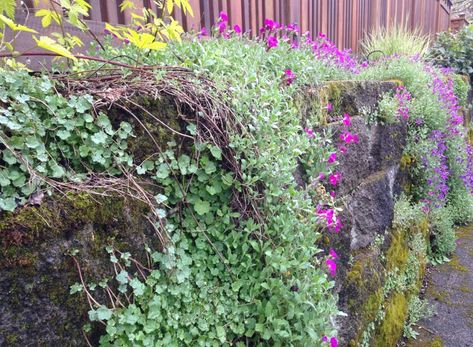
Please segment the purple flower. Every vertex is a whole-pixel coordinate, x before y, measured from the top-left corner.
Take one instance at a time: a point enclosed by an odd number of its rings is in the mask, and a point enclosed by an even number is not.
[[[340,182],[342,177],[341,173],[337,172],[338,173],[332,174],[329,177],[329,183],[334,186],[335,186]]]
[[[305,128],[304,130],[307,135],[309,138],[313,138],[315,135],[314,136],[314,132],[313,130],[309,128]]]
[[[345,113],[343,119],[343,124],[348,127],[349,126],[351,125],[351,119],[349,114]]]
[[[226,13],[223,11],[221,11],[220,14],[220,20],[224,22],[227,22],[228,21],[228,17],[227,13]]]
[[[206,27],[202,27],[200,33],[199,31],[199,36],[208,36],[208,29],[207,31]]]
[[[409,120],[409,105],[408,105],[411,99],[411,95],[404,86],[399,86],[396,90],[395,96],[398,101],[399,106],[398,107],[397,113],[399,117],[405,120]]]
[[[276,26],[278,24],[274,21],[270,19],[265,19],[264,22],[264,27],[269,30],[273,30]]]
[[[338,256],[334,249],[330,249],[329,254],[329,256],[336,260],[337,258],[338,260]]]
[[[267,43],[269,48],[273,48],[278,46],[278,41],[277,37],[273,36],[269,36],[267,40]]]
[[[227,22],[225,21],[223,21],[218,24],[219,28],[219,31],[221,34],[225,32],[227,27]]]
[[[329,161],[327,162],[331,164],[335,162],[336,162],[337,158],[337,154],[338,153],[334,152],[332,153],[331,153],[327,161]]]
[[[291,85],[292,84],[296,77],[294,73],[293,73],[291,69],[286,69],[284,72],[285,80],[287,85]]]
[[[340,136],[340,140],[346,143],[347,144],[354,143],[358,143],[359,141],[358,135],[352,133],[348,131],[344,131]]]
[[[327,259],[326,262],[326,264],[329,269],[331,276],[334,277],[336,276],[336,272],[337,266],[335,261],[331,259]]]
[[[234,28],[233,27],[235,33],[237,34],[241,34],[242,31],[240,26],[239,25],[235,25]]]
[[[333,110],[333,105],[330,103],[328,103],[326,107],[327,111],[328,112],[332,112]]]

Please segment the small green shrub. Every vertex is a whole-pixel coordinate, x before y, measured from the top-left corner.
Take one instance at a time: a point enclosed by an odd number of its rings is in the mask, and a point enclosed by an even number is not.
[[[468,192],[461,181],[455,183],[451,189],[449,194],[448,203],[447,207],[450,213],[450,216],[454,224],[465,224],[469,223],[473,221],[473,195]]]
[[[456,237],[452,218],[450,210],[447,208],[439,208],[437,209],[433,209],[430,214],[432,227],[433,239],[431,242],[431,247],[430,258],[433,263],[441,263],[447,261],[449,255],[456,249]]]
[[[418,321],[422,319],[431,317],[435,312],[434,308],[430,304],[427,300],[421,299],[415,295],[411,297],[408,303],[408,316],[406,322],[404,326],[404,337],[409,338],[416,338],[419,334],[414,328],[414,326]]]
[[[451,67],[458,73],[469,75],[473,75],[473,25],[470,25],[457,32],[447,31],[439,34],[429,53],[429,58],[437,65],[445,67]]]
[[[393,228],[396,230],[405,230],[419,222],[423,218],[424,214],[421,208],[420,204],[413,205],[407,195],[403,193],[398,198],[395,203],[394,207]]]

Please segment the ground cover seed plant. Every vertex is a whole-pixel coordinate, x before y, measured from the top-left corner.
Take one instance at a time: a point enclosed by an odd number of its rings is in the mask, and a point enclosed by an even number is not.
[[[388,56],[372,62],[357,62],[348,51],[340,50],[322,34],[314,38],[302,33],[296,25],[283,26],[268,18],[255,39],[228,24],[228,16],[223,12],[215,26],[157,48],[130,41],[126,29],[107,27],[108,41],[98,44],[90,54],[127,65],[116,68],[110,87],[128,77],[128,91],[112,101],[89,86],[111,76],[100,74],[104,64],[88,60],[75,61],[71,68],[77,75],[95,74],[85,82],[61,77],[32,76],[23,70],[4,67],[0,76],[0,151],[0,209],[8,212],[29,203],[40,203],[44,194],[74,186],[88,186],[123,178],[135,184],[144,179],[156,188],[148,193],[131,190],[150,206],[153,222],[164,249],[146,249],[148,264],[139,263],[130,253],[110,246],[106,248],[115,274],[90,284],[83,280],[71,286],[71,295],[82,295],[90,304],[89,318],[92,324],[101,323],[105,327],[99,342],[104,346],[337,346],[344,327],[336,324],[339,311],[334,290],[341,250],[324,246],[323,239],[344,231],[343,204],[335,192],[344,179],[337,164],[360,140],[352,124],[354,115],[339,113],[335,104],[325,102],[314,117],[303,117],[297,103],[297,95],[307,87],[334,80],[396,80],[400,86],[392,93],[385,94],[376,110],[368,110],[366,122],[404,123],[408,128],[408,139],[402,163],[408,170],[410,183],[395,204],[393,230],[406,237],[407,249],[403,266],[389,268],[380,296],[384,299],[402,298],[402,290],[411,291],[406,322],[400,322],[406,336],[416,336],[412,326],[427,310],[417,298],[418,273],[428,257],[435,263],[446,261],[455,246],[454,222],[469,222],[473,216],[472,152],[466,141],[460,107],[466,103],[454,91],[467,90],[466,83],[447,69],[438,69],[416,56]],[[174,136],[165,137],[165,146],[139,157],[131,151],[136,132],[134,112],[163,107],[157,97],[141,107],[133,97],[140,92],[149,96],[163,91],[181,101],[178,124],[168,124]],[[362,335],[362,345],[369,345],[377,335],[392,341],[384,322],[398,314],[393,300],[390,307],[376,306],[374,319]],[[128,116],[117,123],[107,112],[113,105]],[[432,233],[426,238],[424,227],[409,234],[412,225],[427,220]],[[343,127],[339,135],[334,137],[326,123],[338,123]],[[304,185],[297,181],[294,174],[302,166]],[[104,291],[111,300],[99,300],[98,291]],[[185,117],[188,110],[195,110],[195,117]],[[124,195],[131,192],[120,187],[117,192]],[[129,66],[129,60],[139,62],[139,66]],[[164,122],[153,114],[152,122]],[[142,37],[154,28],[144,28]],[[160,135],[150,134],[151,143]],[[86,335],[93,325],[83,327]],[[71,250],[73,260],[77,251]]]

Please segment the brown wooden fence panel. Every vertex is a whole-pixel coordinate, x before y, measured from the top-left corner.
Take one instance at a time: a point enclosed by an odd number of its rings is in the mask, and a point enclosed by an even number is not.
[[[197,31],[204,26],[208,29],[217,22],[221,11],[227,12],[229,18],[229,22],[232,26],[237,24],[246,32],[256,33],[263,24],[266,18],[273,19],[283,24],[297,23],[304,32],[309,31],[313,37],[323,32],[341,48],[351,48],[356,51],[359,46],[359,41],[368,33],[377,27],[391,27],[395,25],[406,25],[411,29],[419,28],[422,32],[433,37],[437,32],[447,30],[450,22],[451,0],[189,0],[195,13],[194,17],[183,15],[179,10],[174,13],[175,18],[180,21],[186,31]],[[89,0],[93,8],[89,20],[117,24],[127,24],[130,20],[130,13],[120,13],[119,8],[120,0]],[[153,2],[149,0],[134,0],[138,8],[151,6]],[[47,6],[48,0],[42,0],[42,6]]]

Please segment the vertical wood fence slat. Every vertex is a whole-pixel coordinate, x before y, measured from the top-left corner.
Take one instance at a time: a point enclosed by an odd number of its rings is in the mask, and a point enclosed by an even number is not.
[[[351,48],[356,51],[359,47],[359,41],[370,31],[379,27],[391,27],[395,25],[405,25],[411,29],[419,28],[423,33],[434,36],[437,32],[447,30],[450,24],[451,0],[292,0],[190,0],[194,13],[194,17],[182,14],[181,10],[175,10],[174,17],[181,22],[185,30],[197,31],[204,26],[208,29],[218,20],[220,11],[228,12],[230,26],[238,25],[245,31],[251,31],[254,35],[263,24],[265,18],[271,18],[283,24],[297,23],[303,32],[309,31],[314,37],[322,31],[334,42],[342,48]],[[88,0],[93,7],[89,20],[117,24],[129,23],[131,12],[121,13],[118,8],[122,0]],[[150,0],[134,0],[139,8],[149,6]],[[47,6],[48,0],[41,0],[41,7]],[[25,2],[31,6],[32,1]]]

